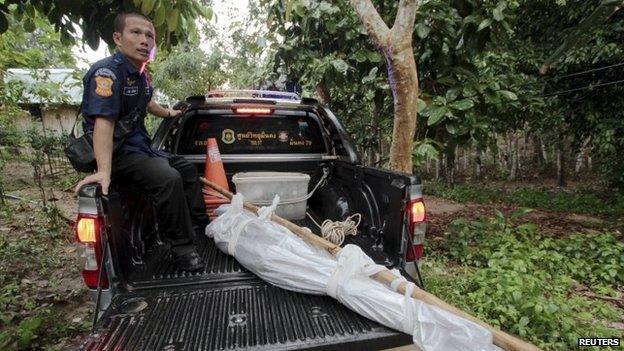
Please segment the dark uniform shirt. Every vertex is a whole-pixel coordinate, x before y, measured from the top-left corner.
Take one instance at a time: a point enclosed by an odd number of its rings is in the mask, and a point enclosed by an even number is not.
[[[138,107],[140,111],[138,120],[135,129],[126,136],[119,152],[126,153],[140,153],[152,156],[161,156],[159,152],[150,147],[150,139],[146,130],[144,121],[147,109],[147,105],[153,94],[153,89],[149,75],[145,72],[140,72],[122,53],[118,52],[114,56],[108,57],[95,63],[89,70],[83,80],[84,90],[82,104],[82,113],[84,117],[83,130],[92,131],[94,127],[95,117],[105,117],[117,120],[128,115]]]

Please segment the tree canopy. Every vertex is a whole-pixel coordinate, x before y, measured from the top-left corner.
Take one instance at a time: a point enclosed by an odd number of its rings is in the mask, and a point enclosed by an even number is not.
[[[212,10],[200,1],[196,0],[179,0],[175,1],[157,0],[110,1],[67,0],[55,1],[31,0],[27,1],[5,0],[0,3],[0,33],[4,33],[8,29],[9,15],[12,11],[19,21],[24,18],[25,29],[31,31],[35,29],[35,22],[36,12],[43,14],[61,35],[61,41],[65,44],[75,43],[78,36],[75,25],[79,25],[82,31],[82,40],[95,50],[99,45],[100,39],[104,40],[109,46],[113,46],[112,38],[114,17],[121,12],[139,12],[153,19],[154,25],[158,35],[159,44],[166,47],[190,40],[197,42],[198,38],[195,20],[202,17],[208,19],[212,18]]]

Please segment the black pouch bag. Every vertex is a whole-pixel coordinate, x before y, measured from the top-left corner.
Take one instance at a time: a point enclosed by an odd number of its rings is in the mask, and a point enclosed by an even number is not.
[[[76,115],[76,119],[69,136],[67,145],[64,150],[66,156],[75,170],[79,172],[87,173],[91,173],[97,169],[97,165],[93,148],[93,131],[85,132],[81,137],[76,137],[75,129],[81,113],[82,103]],[[144,112],[139,107],[145,104],[146,96],[142,88],[144,84],[140,84],[139,92],[141,99],[137,107],[127,115],[119,119],[115,124],[113,139],[113,155],[119,151],[125,140],[126,136],[135,130],[140,115]]]
[[[64,150],[66,156],[75,170],[79,172],[88,173],[95,171],[97,167],[93,146],[93,132],[89,131],[85,133],[80,137],[76,137],[75,132],[75,125],[68,138],[68,143]],[[113,142],[113,155],[119,151],[125,139],[125,135],[129,134],[128,130],[122,137],[117,137],[117,130],[119,129],[116,124]]]
[[[94,171],[96,167],[96,163],[92,144],[92,133],[86,133],[79,137],[75,137],[75,125],[69,136],[67,145],[64,150],[66,156],[75,170],[79,172],[89,173]]]

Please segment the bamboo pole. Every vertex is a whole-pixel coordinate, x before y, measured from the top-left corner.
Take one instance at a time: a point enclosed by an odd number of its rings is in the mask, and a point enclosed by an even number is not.
[[[494,344],[508,351],[531,351],[540,350],[536,346],[521,340],[513,336],[493,327],[471,315],[449,304],[435,296],[415,286],[412,295],[412,297],[443,309],[449,312],[474,322],[487,329],[492,333]],[[340,246],[332,243],[308,231],[289,221],[272,213],[271,220],[285,227],[291,231],[296,235],[309,243],[327,250],[332,254],[335,255],[341,250]],[[397,277],[391,271],[386,269],[372,276],[372,278],[389,286]],[[212,182],[202,177],[200,179],[203,184],[210,187],[231,200],[233,196],[231,192]],[[259,207],[245,201],[243,205],[245,209],[249,210],[257,214]],[[399,285],[397,289],[399,293],[404,294],[407,283],[404,282]]]

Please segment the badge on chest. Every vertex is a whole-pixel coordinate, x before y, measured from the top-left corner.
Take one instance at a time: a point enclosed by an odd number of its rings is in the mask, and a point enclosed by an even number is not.
[[[138,95],[138,86],[126,86],[125,88],[124,86],[123,94],[127,96],[134,96]]]

